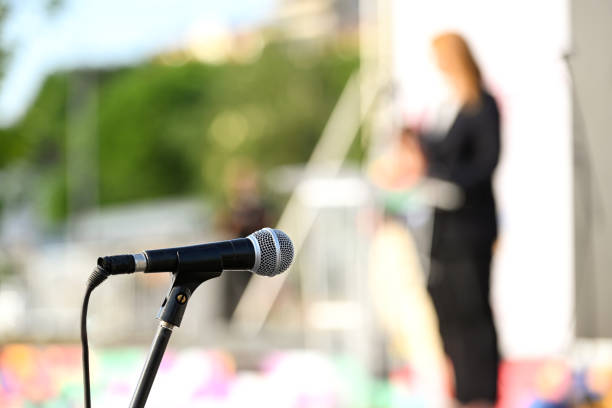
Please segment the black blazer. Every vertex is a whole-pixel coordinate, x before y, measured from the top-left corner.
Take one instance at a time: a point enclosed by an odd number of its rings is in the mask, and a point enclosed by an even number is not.
[[[452,182],[460,187],[464,194],[464,202],[458,209],[448,211],[435,209],[431,254],[433,258],[446,259],[469,257],[489,253],[497,234],[497,224],[496,209],[492,185],[492,176],[498,162],[500,150],[500,118],[496,102],[490,94],[482,89],[480,101],[476,106],[464,107],[460,110],[446,135],[422,135],[421,140],[424,153],[428,161],[428,176]]]

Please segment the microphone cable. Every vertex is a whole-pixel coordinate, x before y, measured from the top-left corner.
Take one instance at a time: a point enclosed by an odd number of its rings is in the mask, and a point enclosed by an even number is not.
[[[80,329],[81,333],[82,355],[84,390],[84,408],[91,408],[90,374],[89,371],[89,355],[87,331],[86,319],[87,315],[89,299],[92,291],[104,281],[108,278],[108,274],[99,264],[93,271],[88,279],[87,286],[82,306],[81,317],[81,324]]]

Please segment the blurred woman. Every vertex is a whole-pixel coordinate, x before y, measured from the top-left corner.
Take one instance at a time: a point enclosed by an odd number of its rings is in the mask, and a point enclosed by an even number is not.
[[[496,209],[492,185],[492,176],[498,162],[500,147],[500,118],[495,100],[483,87],[481,73],[465,40],[457,34],[447,33],[435,37],[432,44],[435,61],[450,91],[449,100],[439,111],[437,117],[421,135],[421,145],[427,161],[427,176],[456,184],[462,191],[463,200],[455,209],[435,209],[428,288],[438,316],[440,332],[445,350],[453,364],[455,379],[456,400],[468,407],[482,407],[493,406],[497,398],[497,386],[499,357],[496,331],[489,302],[490,270],[492,247],[497,235]]]

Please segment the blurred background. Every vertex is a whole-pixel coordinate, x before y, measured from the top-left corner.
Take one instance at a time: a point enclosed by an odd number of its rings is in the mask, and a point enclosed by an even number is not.
[[[242,407],[443,407],[452,400],[452,384],[440,343],[433,309],[425,288],[433,214],[418,186],[391,198],[368,177],[368,167],[392,146],[401,127],[418,119],[432,97],[430,42],[435,34],[452,29],[466,37],[483,71],[483,82],[496,98],[502,118],[502,154],[494,179],[500,229],[494,252],[490,294],[502,356],[497,407],[612,406],[612,289],[609,212],[612,207],[610,140],[612,93],[612,0],[487,1],[483,0],[250,0],[241,2],[136,0],[4,0],[0,12],[0,407],[82,407],[79,317],[86,280],[98,256],[235,238],[269,225],[286,231],[296,246],[296,259],[289,272],[274,278],[250,278],[250,273],[232,272],[199,287],[162,363],[147,406]],[[88,320],[92,365],[92,391],[94,406],[126,406],[130,400],[157,324],[155,316],[170,285],[170,274],[132,275],[109,278],[92,296]],[[385,222],[383,200],[402,216],[402,224]]]

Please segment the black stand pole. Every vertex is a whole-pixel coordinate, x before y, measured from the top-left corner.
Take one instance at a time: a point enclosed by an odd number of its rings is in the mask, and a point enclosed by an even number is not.
[[[157,317],[160,321],[160,326],[155,337],[149,354],[130,404],[130,408],[144,408],[150,391],[174,327],[179,327],[189,299],[197,287],[204,281],[221,275],[221,271],[217,272],[198,272],[192,268],[188,258],[183,260],[181,270],[173,273],[173,282],[169,292],[163,302]]]
[[[174,326],[162,321],[152,344],[151,349],[130,404],[130,408],[139,408],[144,407],[163,356]]]

